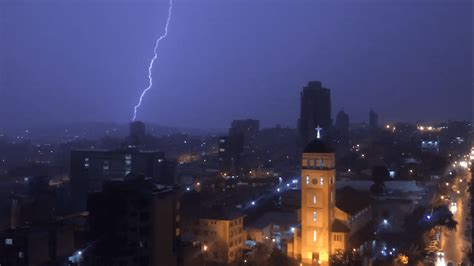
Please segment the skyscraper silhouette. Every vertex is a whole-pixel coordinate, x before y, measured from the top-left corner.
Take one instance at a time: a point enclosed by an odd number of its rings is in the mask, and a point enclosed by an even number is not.
[[[300,141],[302,146],[306,145],[314,136],[314,129],[319,126],[323,129],[323,133],[328,131],[332,124],[331,117],[331,107],[330,90],[323,87],[320,81],[310,81],[303,89],[301,93],[300,116],[298,122],[298,126],[300,137]]]

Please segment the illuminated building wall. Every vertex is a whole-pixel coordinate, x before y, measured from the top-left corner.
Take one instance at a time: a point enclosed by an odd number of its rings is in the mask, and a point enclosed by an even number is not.
[[[236,213],[214,212],[216,211],[204,215],[199,219],[183,224],[183,236],[195,239],[199,241],[203,244],[203,248],[202,252],[206,261],[225,264],[230,263],[241,257],[242,248],[246,239],[246,235],[243,228],[243,215]]]
[[[349,228],[347,222],[349,215],[336,207],[335,160],[335,154],[319,139],[315,139],[305,147],[302,157],[301,170],[301,230],[295,234],[293,243],[289,245],[288,250],[291,256],[301,260],[304,265],[328,265],[330,257],[336,250],[345,250],[347,246]]]

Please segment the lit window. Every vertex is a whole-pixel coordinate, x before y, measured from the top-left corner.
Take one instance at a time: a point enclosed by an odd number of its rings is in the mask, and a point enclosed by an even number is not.
[[[108,162],[107,160],[103,162],[103,170],[104,172],[108,170],[109,170],[109,160]]]
[[[306,184],[309,184],[310,182],[310,177],[308,176],[306,176]]]
[[[320,185],[323,186],[324,184],[324,178],[322,177],[320,177]]]
[[[315,210],[313,213],[313,221],[316,222],[317,214],[317,213]]]
[[[125,163],[127,166],[131,165],[132,158],[131,154],[126,154],[125,157]]]
[[[315,243],[317,239],[317,235],[316,230],[313,230],[313,240]]]
[[[324,166],[324,160],[322,159],[320,159],[320,167],[323,168]]]
[[[313,195],[313,204],[317,204],[315,203],[317,202],[316,195]]]
[[[5,238],[5,244],[8,245],[12,245],[13,243],[13,239],[11,239],[7,238],[6,240]]]
[[[89,168],[89,158],[85,158],[84,161],[84,166],[85,168]]]

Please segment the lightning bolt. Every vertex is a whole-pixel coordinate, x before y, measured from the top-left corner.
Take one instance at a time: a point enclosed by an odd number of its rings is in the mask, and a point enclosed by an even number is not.
[[[148,87],[145,88],[142,92],[139,98],[138,104],[134,106],[134,111],[132,121],[135,121],[137,114],[137,112],[140,107],[142,103],[142,101],[147,92],[152,88],[153,84],[152,70],[153,68],[154,63],[158,56],[157,50],[161,41],[167,37],[168,33],[168,27],[170,23],[172,12],[173,4],[173,0],[170,0],[169,3],[168,14],[164,31],[164,33],[156,40],[154,48],[154,55],[151,60],[148,69],[148,76],[149,82]]]

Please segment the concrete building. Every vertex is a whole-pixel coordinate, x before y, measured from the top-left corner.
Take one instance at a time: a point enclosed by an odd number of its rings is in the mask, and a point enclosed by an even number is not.
[[[130,144],[135,145],[140,145],[144,143],[146,131],[146,127],[144,123],[140,121],[134,121],[130,123],[129,128],[129,140]]]
[[[373,216],[373,212],[372,207],[373,201],[369,193],[358,191],[350,187],[345,187],[341,189],[337,189],[338,196],[336,199],[336,206],[343,211],[348,214],[347,220],[350,228],[349,238],[369,224],[372,220]]]
[[[218,149],[219,171],[220,175],[223,176],[238,175],[239,171],[238,171],[241,159],[241,154],[243,150],[243,146],[242,141],[238,138],[233,138],[226,136],[221,136],[219,139]]]
[[[198,218],[190,219],[183,224],[183,238],[196,240],[202,243],[204,260],[211,262],[223,264],[229,264],[241,257],[241,253],[246,239],[246,234],[243,228],[243,223],[244,215],[238,212],[227,211],[222,208],[215,207],[201,213]]]
[[[316,138],[306,146],[303,152],[301,168],[301,229],[295,236],[292,243],[290,242],[287,249],[290,256],[300,260],[305,265],[328,265],[331,254],[338,250],[346,250],[350,229],[348,225],[348,221],[349,215],[336,207],[335,160],[335,154],[321,139]]]
[[[320,127],[327,131],[332,126],[331,113],[331,101],[330,90],[323,87],[320,81],[310,81],[303,89],[301,93],[300,114],[298,122],[298,127],[300,135],[300,140],[303,147],[310,142],[314,134],[314,128]]]
[[[342,110],[340,111],[339,111],[336,117],[335,127],[337,131],[341,134],[347,134],[349,130],[350,124],[349,115]]]
[[[55,265],[59,265],[65,262],[67,258],[74,250],[74,237],[72,227],[68,225],[59,223],[52,223],[47,225],[35,226],[24,226],[13,229],[6,230],[0,233],[0,265],[17,266],[32,266]]]
[[[82,253],[86,265],[116,265],[125,266],[139,265],[170,266],[177,265],[178,257],[178,243],[180,236],[180,230],[179,203],[176,199],[176,191],[173,187],[160,185],[153,180],[142,176],[130,176],[122,180],[114,180],[106,182],[102,191],[91,194],[88,201],[89,223],[92,237],[97,241]]]
[[[108,180],[120,178],[130,173],[137,174],[141,174],[154,179],[163,184],[174,185],[174,173],[173,164],[165,159],[163,152],[147,152],[136,149],[129,148],[125,149],[107,151],[89,150],[71,151],[71,189],[75,207],[79,210],[84,210],[87,198],[87,193],[92,192],[101,191],[103,182]]]
[[[379,117],[377,113],[373,110],[371,109],[369,113],[369,125],[371,129],[377,129],[379,126]]]

